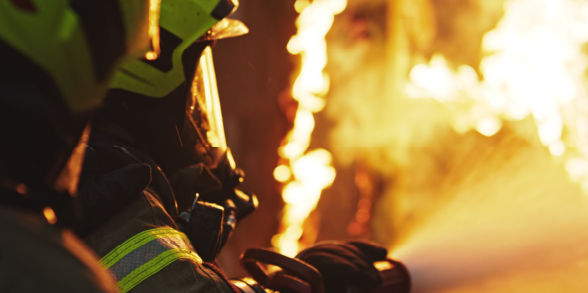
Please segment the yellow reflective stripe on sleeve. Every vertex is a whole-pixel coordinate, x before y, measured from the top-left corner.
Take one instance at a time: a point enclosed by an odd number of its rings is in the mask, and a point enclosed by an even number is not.
[[[188,259],[198,263],[202,263],[201,258],[192,251],[169,250],[162,253],[136,269],[120,280],[117,284],[123,293],[129,291],[144,280],[156,273],[168,265],[177,260],[184,259]]]
[[[183,235],[184,234],[170,227],[160,227],[140,232],[129,239],[116,247],[101,259],[101,262],[108,268],[111,266],[127,254],[137,248],[157,238],[165,237],[166,235],[175,233],[179,233]]]
[[[115,248],[100,260],[114,275],[118,281],[118,285],[122,292],[127,292],[139,284],[146,279],[158,272],[176,260],[188,260],[197,263],[202,263],[201,259],[194,251],[187,237],[182,233],[170,227],[164,227],[147,230],[137,234]]]

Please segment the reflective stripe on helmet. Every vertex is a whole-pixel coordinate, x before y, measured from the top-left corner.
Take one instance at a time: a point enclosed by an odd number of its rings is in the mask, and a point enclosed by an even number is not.
[[[101,261],[114,275],[118,282],[117,284],[122,292],[127,292],[139,284],[146,279],[160,271],[168,265],[177,260],[190,260],[199,264],[202,263],[202,259],[194,251],[186,235],[170,227],[162,227],[144,231],[135,235],[115,248],[102,258]]]

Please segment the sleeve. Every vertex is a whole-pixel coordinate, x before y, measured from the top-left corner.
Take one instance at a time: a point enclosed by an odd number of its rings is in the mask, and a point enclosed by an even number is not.
[[[163,207],[156,194],[146,189],[140,197],[119,212],[93,233],[85,239],[88,245],[94,249],[101,258],[101,263],[111,271],[117,280],[117,285],[122,292],[235,292],[223,276],[205,264],[200,257],[194,250],[188,238],[178,229],[176,224]]]

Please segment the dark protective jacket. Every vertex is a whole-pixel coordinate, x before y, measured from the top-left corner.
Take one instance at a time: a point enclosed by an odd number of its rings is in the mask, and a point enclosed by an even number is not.
[[[107,136],[103,136],[97,131],[87,150],[81,182],[81,194],[87,197],[81,199],[87,203],[100,200],[100,198],[92,198],[92,192],[83,189],[94,188],[100,177],[113,170],[129,164],[144,163],[152,167],[151,179],[147,187],[141,190],[137,194],[121,200],[121,205],[111,207],[111,211],[104,211],[109,215],[96,227],[86,231],[85,241],[101,258],[101,262],[114,274],[121,292],[235,292],[235,288],[227,281],[222,272],[213,265],[202,261],[185,234],[181,232],[176,222],[177,214],[173,193],[165,175],[158,166],[142,153]]]
[[[2,205],[0,209],[0,230],[3,234],[0,238],[0,292],[118,292],[116,285],[112,277],[98,262],[96,255],[92,252],[71,232],[46,223],[40,215],[22,209]]]

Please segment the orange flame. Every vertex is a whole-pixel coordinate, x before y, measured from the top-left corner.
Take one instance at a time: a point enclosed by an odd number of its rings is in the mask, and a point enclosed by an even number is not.
[[[160,8],[161,0],[150,0],[149,17],[149,26],[148,33],[151,40],[151,46],[152,46],[151,50],[146,53],[145,56],[146,59],[151,61],[157,59],[160,53],[160,43],[159,26]]]
[[[435,55],[429,63],[415,66],[410,73],[411,82],[407,88],[408,95],[414,98],[433,98],[453,108],[453,128],[460,133],[473,129],[486,136],[492,136],[500,130],[504,120],[520,120],[529,116],[534,119],[540,140],[554,156],[562,158],[572,178],[582,183],[588,192],[588,117],[588,85],[586,81],[585,72],[588,67],[588,59],[582,49],[588,38],[588,25],[585,20],[588,15],[588,3],[581,1],[511,0],[505,2],[505,15],[495,29],[485,34],[482,45],[487,55],[481,62],[480,71],[484,79],[480,80],[473,68],[463,65],[456,69],[451,69],[442,55]]]
[[[326,104],[324,98],[329,88],[329,79],[327,74],[323,72],[327,62],[325,37],[333,22],[335,15],[343,11],[347,4],[346,0],[297,0],[294,8],[300,13],[297,22],[298,32],[290,40],[287,46],[288,51],[292,54],[301,56],[301,63],[300,72],[292,87],[292,96],[298,103],[298,107],[295,117],[293,129],[289,132],[279,151],[280,156],[289,163],[277,166],[273,173],[276,180],[285,184],[282,194],[285,204],[282,221],[281,232],[272,239],[273,245],[283,254],[293,256],[299,249],[299,241],[303,233],[303,226],[306,219],[315,208],[321,195],[322,190],[331,185],[335,177],[335,171],[331,164],[331,155],[327,150],[319,149],[308,151],[312,133],[315,125],[314,114],[322,110]]]
[[[43,214],[45,218],[49,224],[54,224],[57,222],[57,218],[55,213],[53,209],[49,207],[45,207],[43,210]]]

